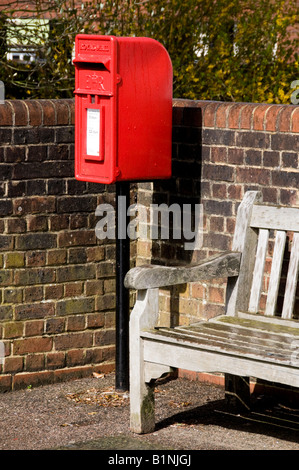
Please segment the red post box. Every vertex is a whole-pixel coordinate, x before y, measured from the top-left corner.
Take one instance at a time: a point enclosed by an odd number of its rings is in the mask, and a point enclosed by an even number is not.
[[[75,43],[75,176],[77,180],[109,184],[119,181],[147,180],[169,178],[171,174],[172,120],[172,66],[168,53],[160,43],[150,38],[122,37],[78,34]]]

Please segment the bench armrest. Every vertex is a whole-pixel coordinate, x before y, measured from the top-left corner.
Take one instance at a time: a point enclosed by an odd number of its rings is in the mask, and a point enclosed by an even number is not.
[[[139,290],[144,289],[154,288],[200,281],[215,278],[238,276],[241,257],[241,253],[237,252],[228,252],[211,257],[196,265],[174,267],[170,267],[154,265],[149,265],[133,268],[126,274],[124,283],[125,287]]]

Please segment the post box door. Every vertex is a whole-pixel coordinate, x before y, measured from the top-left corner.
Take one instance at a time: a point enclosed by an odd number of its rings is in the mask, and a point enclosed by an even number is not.
[[[111,183],[115,178],[116,156],[116,109],[115,105],[117,76],[116,71],[117,50],[114,38],[90,35],[77,35],[76,40],[76,57],[74,61],[76,68],[75,111],[76,116],[75,125],[75,144],[76,148],[75,171],[77,180],[107,183]]]

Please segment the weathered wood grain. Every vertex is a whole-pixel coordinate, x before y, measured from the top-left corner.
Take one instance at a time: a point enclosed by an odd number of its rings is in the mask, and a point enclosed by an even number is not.
[[[247,309],[250,295],[250,287],[252,280],[253,270],[255,258],[254,258],[253,254],[256,250],[257,238],[257,231],[250,227],[250,220],[254,204],[261,201],[262,196],[260,192],[256,191],[247,191],[238,209],[235,229],[232,247],[232,251],[238,251],[242,253],[239,276],[229,278],[227,282],[226,301],[226,311],[227,315],[237,315],[238,311]]]
[[[283,305],[282,318],[286,318],[288,319],[292,318],[295,300],[296,291],[298,279],[299,257],[299,233],[294,233],[290,259],[288,272],[287,277],[286,286]]]
[[[259,228],[264,228],[276,230],[285,230],[297,232],[299,231],[299,226],[298,209],[293,207],[288,207],[264,205],[256,204],[253,209],[250,224],[252,227]]]
[[[158,289],[150,289],[138,292],[136,302],[130,318],[129,339],[129,346],[130,390],[130,399],[131,407],[130,424],[132,431],[138,433],[149,432],[153,430],[155,426],[154,407],[154,399],[153,390],[150,384],[145,382],[145,366],[143,352],[143,341],[140,332],[145,329],[154,328],[158,318]]]
[[[248,311],[252,313],[257,313],[259,309],[260,298],[263,282],[265,263],[266,255],[268,246],[269,234],[269,230],[264,229],[260,229],[256,254],[254,270],[249,303]]]
[[[212,257],[195,266],[181,267],[169,267],[153,265],[147,266],[143,266],[131,269],[127,274],[125,278],[125,286],[129,288],[140,289],[153,288],[200,281],[215,278],[229,277],[238,275],[241,256],[241,253],[233,252],[229,252],[220,255]]]
[[[267,300],[265,312],[265,315],[270,316],[274,316],[276,308],[277,303],[277,299],[282,266],[286,240],[286,231],[277,231],[274,250],[273,255],[270,278],[267,296]]]

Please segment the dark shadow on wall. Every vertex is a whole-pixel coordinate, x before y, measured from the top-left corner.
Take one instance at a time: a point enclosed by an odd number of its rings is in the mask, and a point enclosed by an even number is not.
[[[159,213],[158,226],[159,238],[152,240],[152,264],[160,264],[169,266],[180,265],[189,265],[194,259],[199,260],[205,256],[200,251],[195,255],[192,243],[196,246],[194,233],[198,230],[194,227],[198,222],[198,216],[204,216],[201,212],[201,194],[202,156],[202,118],[197,117],[203,110],[196,108],[186,108],[180,112],[184,113],[182,124],[178,126],[174,124],[173,131],[172,174],[171,179],[154,181],[153,188],[153,198],[152,203],[160,208],[165,205],[168,212],[163,222],[163,216]],[[172,314],[170,322],[171,326],[177,325],[179,321],[179,295],[186,290],[186,285],[170,287],[170,307]],[[161,237],[165,220],[169,225],[169,236]],[[178,226],[177,213],[180,212],[180,230],[177,230]],[[197,118],[193,119],[192,113],[196,113]],[[192,123],[196,122],[196,126]]]

